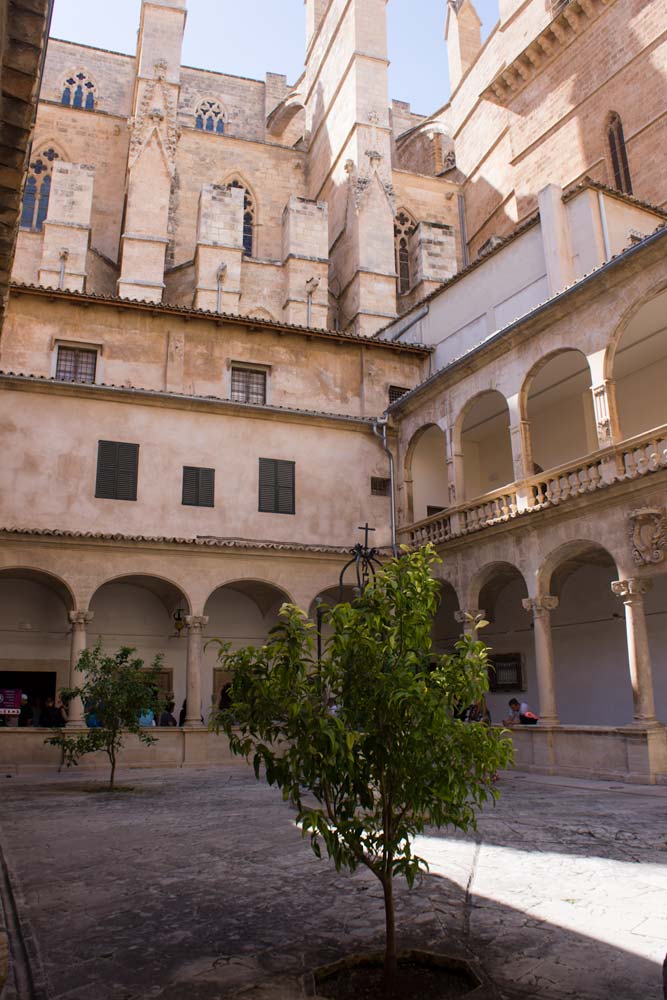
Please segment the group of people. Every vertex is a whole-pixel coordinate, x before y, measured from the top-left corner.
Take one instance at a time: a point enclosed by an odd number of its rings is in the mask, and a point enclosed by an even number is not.
[[[41,705],[37,701],[34,705],[27,693],[22,693],[20,701],[20,708],[18,716],[0,717],[0,726],[11,726],[16,725],[20,728],[40,727],[45,728],[61,728],[65,726],[68,720],[67,705],[63,700],[56,703],[53,697],[46,697]]]

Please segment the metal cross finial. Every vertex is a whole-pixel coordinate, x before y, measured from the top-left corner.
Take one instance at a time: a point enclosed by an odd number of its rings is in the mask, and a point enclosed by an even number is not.
[[[368,522],[363,526],[359,526],[357,530],[364,531],[365,534],[364,539],[364,548],[368,551],[369,543],[369,532],[374,532],[377,530],[374,528],[370,528]]]
[[[357,543],[351,551],[352,557],[342,569],[339,580],[339,602],[342,602],[345,582],[344,578],[348,569],[354,565],[356,574],[356,589],[360,594],[365,590],[376,571],[381,565],[378,555],[378,549],[369,547],[369,535],[376,530],[367,523],[363,526],[359,526],[359,530],[364,532],[364,543]]]

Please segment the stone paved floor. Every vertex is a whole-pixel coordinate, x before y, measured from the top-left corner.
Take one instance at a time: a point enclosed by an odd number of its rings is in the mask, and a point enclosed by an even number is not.
[[[101,772],[0,777],[0,837],[30,952],[37,995],[60,1000],[211,1000],[241,995],[248,1000],[295,1000],[301,993],[298,976],[305,970],[347,954],[381,947],[383,923],[381,892],[368,872],[338,877],[329,861],[317,861],[293,824],[293,813],[276,791],[259,784],[243,765],[197,771],[131,771],[120,776],[134,791],[113,796],[85,791],[101,779]],[[402,944],[478,957],[505,998],[576,998],[580,1000],[658,1000],[662,997],[661,966],[667,945],[667,790],[514,775],[501,779],[502,802],[483,816],[477,838],[434,832],[419,839],[418,851],[429,859],[432,871],[413,892],[398,891],[398,916]]]

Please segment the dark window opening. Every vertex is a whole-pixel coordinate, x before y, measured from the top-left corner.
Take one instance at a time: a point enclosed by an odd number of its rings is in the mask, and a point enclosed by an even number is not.
[[[182,505],[214,508],[215,480],[215,470],[210,468],[183,467]]]
[[[84,72],[79,72],[65,81],[61,99],[61,104],[65,106],[69,106],[80,109],[95,111],[95,85]]]
[[[431,505],[427,505],[427,517],[431,517],[443,512],[446,508],[441,506]]]
[[[408,392],[411,391],[406,387],[398,386],[394,385],[390,385],[388,395],[390,404],[395,402]]]
[[[629,194],[633,193],[630,171],[621,117],[617,113],[613,113],[609,116],[607,133],[614,176],[615,187],[621,192]]]
[[[200,103],[195,112],[195,128],[200,130],[218,134],[224,134],[225,130],[225,118],[223,110],[218,102],[211,100],[205,100]]]
[[[95,350],[64,347],[58,347],[56,370],[56,379],[61,381],[91,383],[95,383],[97,354]]]
[[[379,496],[386,497],[390,496],[391,488],[391,480],[387,478],[375,477],[371,477],[371,496]]]
[[[137,497],[138,463],[139,444],[108,441],[98,441],[98,455],[95,497],[99,498],[132,501],[136,501]]]
[[[264,512],[295,515],[295,463],[291,461],[259,458],[259,512]]]
[[[416,227],[415,220],[403,209],[396,215],[394,228],[395,246],[395,263],[397,275],[397,288],[398,294],[405,294],[411,289],[412,277],[410,263],[409,239]]]
[[[521,691],[525,689],[522,657],[520,653],[500,653],[498,654],[490,654],[488,658],[489,662],[488,671],[490,691]]]
[[[266,404],[266,372],[257,370],[241,368],[232,368],[231,397],[232,401],[262,405]]]
[[[24,191],[20,223],[21,228],[41,231],[48,212],[53,165],[55,160],[59,159],[59,155],[53,148],[49,147],[40,154],[30,164]]]
[[[254,232],[255,214],[254,203],[252,197],[248,191],[238,180],[234,180],[227,187],[240,189],[244,191],[243,239],[243,253],[245,257],[253,257]]]

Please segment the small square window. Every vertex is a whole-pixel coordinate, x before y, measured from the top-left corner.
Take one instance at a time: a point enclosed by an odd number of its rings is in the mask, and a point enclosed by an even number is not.
[[[500,692],[517,692],[525,689],[522,657],[520,653],[489,654],[489,665],[488,669],[490,690]]]
[[[390,385],[389,388],[388,396],[390,404],[395,402],[399,399],[409,391],[410,391],[407,387],[403,387],[394,385]]]
[[[95,383],[97,356],[97,351],[88,349],[59,346],[57,350],[56,379],[62,381],[84,383]]]
[[[182,501],[182,505],[214,508],[215,482],[215,470],[210,468],[183,467]]]
[[[267,379],[265,371],[250,368],[232,367],[231,384],[231,400],[239,402],[260,405],[266,405],[266,395]]]
[[[379,496],[386,497],[390,496],[391,488],[391,480],[387,478],[371,477],[371,496]]]
[[[427,505],[427,517],[435,516],[445,510],[445,508],[441,506]]]

